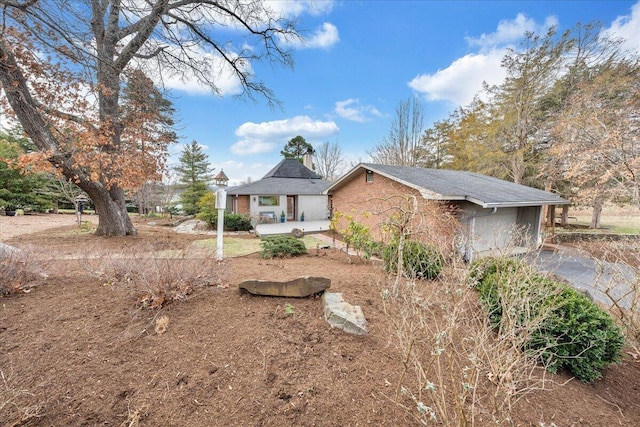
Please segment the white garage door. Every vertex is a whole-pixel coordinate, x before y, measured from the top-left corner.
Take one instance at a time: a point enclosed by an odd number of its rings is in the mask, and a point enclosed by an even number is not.
[[[474,235],[472,247],[475,252],[480,252],[490,250],[501,249],[507,247],[513,243],[514,239],[518,238],[517,227],[516,228],[518,208],[503,208],[497,210],[496,213],[483,216],[479,216],[474,219]]]

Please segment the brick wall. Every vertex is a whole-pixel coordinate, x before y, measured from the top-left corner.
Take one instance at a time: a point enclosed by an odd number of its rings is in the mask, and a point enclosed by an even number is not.
[[[239,195],[236,200],[237,212],[235,213],[242,214],[249,214],[250,212],[250,199],[249,201],[250,196],[248,195]]]
[[[332,198],[332,213],[339,212],[353,216],[354,221],[368,226],[374,240],[384,241],[388,240],[388,234],[385,230],[384,223],[389,221],[392,216],[411,211],[416,207],[419,213],[414,218],[410,226],[412,230],[416,233],[414,237],[427,241],[444,238],[451,238],[457,225],[452,213],[439,203],[425,200],[418,191],[374,172],[371,182],[366,182],[366,171],[362,169],[356,173],[354,177],[334,191]],[[338,224],[338,229],[343,229],[349,223],[343,217]]]

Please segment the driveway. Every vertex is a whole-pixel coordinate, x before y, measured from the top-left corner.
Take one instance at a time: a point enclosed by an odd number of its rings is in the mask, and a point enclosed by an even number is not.
[[[589,257],[572,252],[544,250],[538,253],[527,256],[527,260],[540,271],[553,274],[566,281],[579,290],[588,292],[594,300],[610,306],[612,300],[603,292],[610,288],[610,294],[619,301],[619,305],[624,308],[630,308],[633,303],[632,297],[634,289],[638,289],[640,278],[635,270],[624,264],[595,260]]]

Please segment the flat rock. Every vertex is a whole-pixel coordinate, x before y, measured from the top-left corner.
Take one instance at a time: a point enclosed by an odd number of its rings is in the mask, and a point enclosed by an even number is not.
[[[368,335],[368,326],[362,310],[360,306],[354,306],[344,301],[341,293],[335,293],[325,292],[323,296],[325,320],[332,326],[340,329],[348,333],[356,335]]]
[[[239,288],[255,295],[286,297],[307,297],[322,292],[330,287],[331,279],[324,277],[304,276],[288,281],[252,280],[245,280],[239,284]]]

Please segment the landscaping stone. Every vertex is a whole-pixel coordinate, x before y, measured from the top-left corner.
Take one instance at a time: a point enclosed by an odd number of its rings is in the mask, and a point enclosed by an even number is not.
[[[324,308],[324,313],[326,321],[332,326],[340,329],[348,333],[356,335],[368,335],[368,326],[362,310],[360,306],[354,306],[344,301],[341,293],[335,293],[325,292],[323,296]]]
[[[304,276],[288,281],[251,280],[245,280],[239,284],[239,288],[255,295],[286,297],[307,297],[322,292],[330,287],[331,279],[324,277]]]
[[[304,237],[304,231],[298,228],[293,228],[291,231],[291,235],[296,238],[300,238]]]
[[[20,249],[14,247],[9,245],[3,244],[5,243],[0,242],[0,258],[7,257],[11,256],[11,255],[20,251]]]

